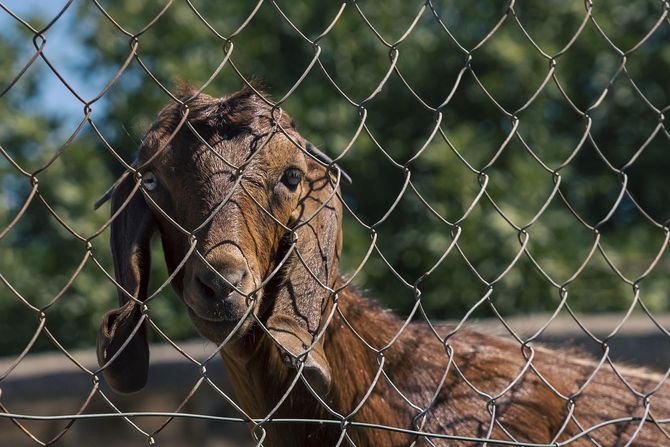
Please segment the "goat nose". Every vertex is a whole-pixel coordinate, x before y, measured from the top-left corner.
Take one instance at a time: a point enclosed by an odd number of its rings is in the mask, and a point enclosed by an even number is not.
[[[204,270],[197,273],[197,281],[200,294],[207,299],[225,299],[234,291],[234,287],[238,289],[243,279],[246,274],[246,270],[236,270],[224,271],[220,275],[213,271],[209,270]]]

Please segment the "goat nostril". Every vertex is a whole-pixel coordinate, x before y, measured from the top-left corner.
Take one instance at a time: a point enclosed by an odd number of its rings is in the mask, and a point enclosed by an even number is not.
[[[205,282],[204,282],[200,276],[197,277],[198,286],[202,295],[206,298],[208,299],[212,299],[216,297],[216,291]]]
[[[200,272],[196,275],[196,281],[199,293],[204,299],[225,299],[240,286],[243,280],[246,275],[246,271],[242,270],[238,270],[230,272],[222,272],[220,277],[216,272],[207,270]]]

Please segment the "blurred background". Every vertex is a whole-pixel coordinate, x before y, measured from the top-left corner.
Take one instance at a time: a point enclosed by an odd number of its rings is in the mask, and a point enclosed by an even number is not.
[[[555,324],[565,329],[545,333],[547,341],[574,339],[599,353],[600,345],[584,334],[568,313],[568,309],[609,334],[632,308],[631,332],[647,341],[643,349],[622,339],[618,355],[615,335],[613,356],[656,348],[646,359],[658,370],[668,369],[670,346],[662,321],[669,307],[670,261],[667,246],[667,223],[670,218],[670,136],[666,128],[670,101],[670,23],[662,2],[649,0],[596,2],[587,20],[584,1],[515,1],[513,15],[501,1],[369,2],[322,2],[261,2],[251,21],[236,32],[258,5],[250,2],[175,1],[150,27],[144,29],[167,4],[128,0],[102,1],[96,2],[75,0],[45,32],[44,58],[38,57],[16,81],[42,41],[7,11],[11,10],[39,31],[67,5],[64,1],[4,0],[0,16],[0,209],[0,356],[5,358],[3,373],[28,345],[33,368],[46,368],[40,358],[71,365],[66,356],[43,357],[58,346],[88,359],[101,315],[116,304],[115,288],[91,259],[85,259],[86,244],[71,233],[88,238],[110,217],[108,205],[94,212],[93,204],[124,170],[108,146],[130,163],[146,129],[169,98],[157,83],[174,92],[179,81],[202,86],[229,54],[244,77],[259,79],[276,101],[290,91],[314,58],[316,49],[299,34],[314,40],[342,13],[319,43],[319,60],[282,106],[296,121],[301,133],[333,158],[345,152],[339,163],[354,180],[342,190],[350,212],[345,214],[343,273],[353,273],[365,259],[375,232],[377,245],[352,282],[386,307],[406,317],[415,305],[418,286],[423,309],[431,321],[460,320],[472,309],[471,321],[485,321],[487,330],[506,332],[493,318],[497,313],[522,333],[533,334],[564,301]],[[168,288],[151,303],[152,320],[176,342],[197,337],[177,297]],[[14,402],[27,413],[62,414],[77,412],[78,404],[49,404],[42,411],[26,405],[20,390],[41,389],[34,380],[21,389],[20,367],[0,381],[2,403]],[[101,98],[90,105],[90,117],[105,142],[85,120],[84,103],[95,99],[130,57],[129,40],[109,18],[131,34],[140,33],[137,52],[145,68],[134,58]],[[230,63],[225,63],[205,92],[222,97],[244,85]],[[112,272],[107,230],[91,241],[93,256],[106,271]],[[196,369],[180,386],[181,398],[167,398],[150,408],[172,411],[198,378]],[[157,239],[150,290],[158,288],[167,278]],[[19,220],[5,233],[32,194],[32,184],[14,165],[30,173],[38,171],[39,188]],[[0,427],[30,445],[29,438],[3,420]],[[153,384],[158,393],[172,383],[169,374]],[[527,251],[518,258],[521,234],[528,234]],[[46,328],[26,303],[44,311]],[[205,342],[190,342],[201,355],[208,354]],[[442,258],[459,230],[458,247]],[[412,182],[395,204],[406,183],[406,165]],[[198,411],[226,412],[203,404]],[[142,440],[123,422],[129,438]],[[364,109],[366,129],[357,134]],[[228,45],[215,34],[234,36]],[[378,95],[368,99],[390,72]],[[49,212],[48,207],[70,227],[71,232]],[[478,304],[496,280],[488,300]],[[72,374],[90,385],[87,374]],[[130,409],[136,400],[124,398]]]

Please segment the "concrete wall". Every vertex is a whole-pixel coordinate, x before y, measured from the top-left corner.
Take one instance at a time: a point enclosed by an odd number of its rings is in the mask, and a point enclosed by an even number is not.
[[[27,356],[10,375],[0,382],[0,401],[11,414],[58,415],[76,413],[92,389],[91,377],[77,367],[63,354],[50,352]],[[168,345],[152,346],[152,358],[149,382],[145,390],[133,395],[123,396],[113,393],[103,383],[102,390],[122,411],[174,411],[200,377],[198,368]],[[670,339],[645,316],[633,316],[609,342],[611,356],[617,363],[643,365],[664,372],[670,365]],[[185,419],[174,419],[155,437],[156,445],[167,447],[178,446],[225,447],[251,445],[245,424]],[[148,445],[148,440],[123,419],[78,420],[55,445],[76,447],[91,445],[102,447],[126,447]],[[570,318],[559,318],[552,322],[538,341],[544,344],[558,346],[579,346],[595,355],[602,354],[602,347],[593,341]],[[203,384],[181,411],[187,413],[240,417],[231,405],[207,384]],[[0,447],[9,447],[38,445],[7,419],[0,417]],[[602,315],[585,318],[583,323],[596,337],[604,337],[616,327],[622,315]],[[67,421],[25,421],[25,426],[44,443],[67,426]],[[548,316],[510,318],[507,322],[520,335],[529,336],[544,324]],[[222,360],[217,355],[207,366],[208,376],[230,396],[234,396],[229,384]],[[216,348],[209,343],[199,340],[178,344],[200,362]],[[471,325],[485,332],[506,335],[506,329],[496,320],[483,320]],[[154,431],[165,422],[165,418],[137,418],[133,421],[148,432]],[[96,394],[85,413],[111,413],[110,406]],[[76,359],[88,368],[96,368],[95,354],[91,351],[72,352]],[[0,359],[0,375],[9,368],[14,359]],[[666,328],[670,327],[670,314],[658,317],[659,324]]]
[[[94,386],[90,375],[82,371],[62,354],[49,352],[27,356],[11,374],[0,383],[1,392],[0,401],[11,414],[58,415],[76,413]],[[200,377],[199,368],[188,361],[169,345],[154,345],[152,349],[152,358],[147,386],[141,392],[130,395],[118,395],[103,383],[101,389],[121,411],[174,412]],[[174,419],[155,437],[156,445],[167,447],[198,446],[209,447],[227,447],[248,445],[250,438],[245,424],[202,421],[187,419]],[[78,420],[55,445],[67,447],[96,446],[103,447],[127,447],[148,445],[147,437],[139,433],[125,420],[118,418]],[[229,403],[204,382],[180,412],[222,416],[241,417]],[[0,420],[0,447],[37,445],[6,418]],[[57,434],[67,425],[67,421],[21,422],[44,443]],[[218,355],[207,365],[207,375],[228,395],[233,396],[222,361]],[[215,348],[212,344],[198,340],[178,344],[198,360],[204,360]],[[85,413],[109,413],[114,412],[103,398],[95,395]],[[78,351],[71,354],[87,368],[93,369],[97,367],[94,351]],[[159,428],[166,418],[138,418],[133,421],[149,433]],[[13,359],[0,360],[0,372],[4,372]]]

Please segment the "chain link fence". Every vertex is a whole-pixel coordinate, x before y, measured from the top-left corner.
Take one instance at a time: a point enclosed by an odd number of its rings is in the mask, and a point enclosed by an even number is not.
[[[293,6],[261,0],[233,18],[237,26],[220,27],[215,8],[188,1],[168,1],[132,29],[119,20],[113,6],[94,0],[90,2],[67,2],[47,23],[37,26],[0,1],[5,16],[34,45],[31,56],[4,76],[0,97],[25,94],[32,66],[40,62],[84,109],[77,125],[38,166],[0,139],[4,193],[14,212],[3,215],[0,237],[10,241],[2,250],[18,250],[21,242],[10,238],[23,227],[31,238],[30,208],[39,205],[43,218],[56,223],[79,262],[55,293],[37,298],[26,295],[0,263],[1,300],[16,302],[38,322],[11,364],[0,375],[0,386],[43,339],[91,380],[90,390],[76,411],[48,415],[16,414],[0,400],[0,414],[37,445],[50,445],[67,438],[70,427],[90,419],[122,419],[129,430],[128,440],[159,446],[163,431],[178,418],[249,425],[251,443],[268,446],[268,427],[302,424],[312,427],[334,426],[339,434],[336,445],[357,445],[355,433],[385,431],[401,434],[410,445],[598,445],[599,430],[620,426],[620,445],[636,445],[636,437],[651,424],[670,445],[666,409],[668,368],[662,375],[627,368],[613,361],[609,347],[633,314],[639,314],[670,342],[669,330],[656,317],[667,307],[669,221],[665,164],[670,138],[666,124],[670,101],[666,72],[657,83],[651,69],[669,64],[670,4],[666,0],[621,8],[619,14],[639,19],[643,30],[619,41],[615,23],[599,16],[609,5],[588,1],[570,6],[571,28],[560,35],[564,40],[550,45],[523,21],[533,17],[535,6],[513,2],[486,5],[489,22],[463,22],[452,3],[418,2],[410,15],[379,16],[380,5],[351,1],[328,7],[317,32],[295,18]],[[198,259],[217,272],[197,243],[199,234],[227,204],[233,192],[191,231],[184,229],[173,212],[153,202],[154,210],[190,243],[187,252],[141,302],[134,290],[119,291],[122,301],[135,302],[142,313],[120,351],[144,328],[184,357],[198,374],[178,406],[168,411],[134,411],[132,404],[123,409],[101,379],[120,354],[109,356],[101,368],[90,368],[73,355],[52,322],[54,309],[67,308],[68,297],[83,272],[90,270],[112,290],[122,286],[112,272],[106,240],[109,228],[135,196],[151,200],[145,161],[136,164],[128,157],[136,149],[116,147],[125,132],[112,113],[98,117],[119,102],[118,86],[149,83],[160,98],[182,113],[158,151],[170,151],[179,131],[202,133],[188,118],[197,95],[211,90],[224,76],[251,89],[271,116],[271,125],[257,153],[276,135],[285,135],[299,149],[331,170],[343,193],[331,194],[319,210],[338,201],[344,208],[344,260],[348,276],[336,285],[323,283],[296,248],[297,230],[255,199],[254,204],[292,237],[291,248],[253,291],[235,290],[247,298],[247,310],[237,326],[201,358],[187,352],[161,319],[160,303],[188,260]],[[277,276],[292,253],[327,293],[330,306],[306,352],[293,354],[297,368],[268,411],[259,416],[207,372],[248,318],[275,340],[254,309],[255,295]],[[92,226],[73,225],[51,198],[44,177],[72,152],[85,129],[114,167],[133,182],[132,193],[107,221]],[[372,375],[350,410],[334,408],[328,398],[310,389],[326,418],[283,414],[281,409],[305,382],[308,354],[324,338],[330,325],[355,336],[371,360]],[[116,70],[94,94],[83,94],[70,72],[49,59],[51,30],[83,9],[128,44]],[[513,339],[521,367],[500,390],[483,389],[459,361],[456,340],[480,314],[496,317],[504,336]],[[589,369],[579,384],[567,393],[543,377],[534,362],[545,350],[538,342],[559,315],[567,315],[602,351],[592,362],[575,352],[580,368]],[[180,95],[146,51],[198,26],[221,49],[216,64],[190,94]],[[377,274],[401,294],[404,304],[389,303],[405,313],[396,333],[380,346],[365,337],[339,305],[340,299]],[[440,346],[447,365],[439,382],[424,384],[430,395],[424,402],[413,402],[388,373],[386,358],[415,324],[424,325],[426,338],[416,342]],[[283,120],[286,112],[300,117],[301,100],[326,88],[354,118],[352,132],[327,142],[329,157],[306,148]],[[545,392],[559,400],[565,413],[551,439],[527,440],[506,430],[505,403],[531,378],[539,377]],[[243,62],[245,43],[263,36],[247,32],[264,15],[284,27],[308,56],[300,61],[283,51],[281,42],[269,50],[293,70],[292,81],[270,95],[258,88],[255,69],[264,61]],[[366,35],[387,57],[377,78],[355,94],[342,84],[364,84],[359,80],[340,81],[333,66],[357,63],[336,51],[330,38],[342,21],[355,19],[356,28],[344,31],[355,36]],[[470,389],[472,403],[489,416],[478,431],[459,431],[458,425],[442,432],[425,430],[437,398],[452,399],[443,384],[458,379]],[[383,132],[414,132],[374,122],[380,96],[408,95],[415,110],[397,108],[392,115],[414,114],[426,126],[407,153],[384,141]],[[629,394],[628,413],[585,426],[576,416],[583,396],[598,387],[601,370],[619,382],[617,392]],[[499,304],[495,296],[523,293],[526,284],[539,284],[545,295],[537,298],[551,314],[527,336],[507,322],[510,307],[523,313],[526,301]],[[620,317],[605,337],[597,337],[584,322],[578,300],[585,290],[597,297],[610,294],[620,296]],[[419,46],[435,47],[435,39],[450,47],[451,78],[401,65]],[[400,401],[411,422],[391,426],[360,415],[378,384],[385,383],[388,403]],[[216,395],[233,408],[235,416],[186,413],[190,399],[203,390]],[[633,128],[643,139],[613,138],[603,145],[598,136],[613,129],[601,123],[620,113],[609,105],[613,97],[638,108],[624,109],[620,128]],[[512,36],[528,48],[527,55],[511,55],[514,76],[528,69],[534,79],[506,79],[506,67],[490,55],[509,43]],[[457,271],[447,284],[466,311],[454,315],[432,291],[433,282],[447,270]],[[496,132],[473,126],[464,138],[453,121],[481,106],[489,111]],[[434,230],[423,251],[406,249],[416,241],[402,237],[405,226],[420,228],[427,219]],[[572,142],[547,127],[543,143],[534,143],[541,123],[559,120],[568,115],[575,138]],[[591,83],[579,101],[570,94],[572,84],[589,83],[580,76],[604,66],[610,67],[601,84]],[[30,429],[33,421],[63,421],[56,436],[40,440]],[[580,169],[598,165],[608,186],[580,181]],[[417,71],[424,77],[437,77],[437,91],[425,94],[414,83]],[[379,199],[375,188],[387,193],[374,218],[367,214],[365,194]],[[469,182],[455,210],[441,189],[450,191],[462,181]],[[518,92],[515,82],[530,92],[511,106],[504,88]],[[477,152],[458,144],[479,139],[497,142]],[[173,14],[177,18],[146,47],[144,40]],[[634,236],[622,250],[614,249],[609,234]],[[365,183],[366,168],[388,179],[388,185]],[[578,48],[587,33],[601,44],[585,53]],[[519,159],[532,164],[537,183],[526,181]],[[444,329],[433,322],[448,314],[459,322]],[[341,359],[351,376],[358,373],[357,359]],[[345,184],[345,171],[364,186],[356,191]],[[88,34],[94,47],[107,48],[94,29]],[[626,378],[631,375],[646,375],[645,390]],[[421,219],[393,222],[400,213],[421,214]],[[577,77],[561,81],[561,67],[578,71]],[[104,402],[107,412],[90,412],[93,401]],[[552,233],[552,223],[571,221],[562,232]],[[247,165],[223,160],[232,169],[243,173]],[[198,135],[209,152],[218,153],[204,135]],[[561,244],[581,251],[564,257]],[[494,90],[487,76],[505,78]],[[20,198],[10,177],[28,192]],[[536,8],[549,14],[560,2]],[[467,39],[460,37],[464,27],[476,29]],[[408,269],[405,257],[423,258]],[[92,203],[86,203],[88,216],[97,215]],[[407,363],[405,371],[418,376],[422,374]],[[197,47],[197,41],[186,51],[199,57]],[[554,102],[541,102],[550,89]],[[240,181],[234,186],[253,198]],[[595,264],[602,266],[597,277],[590,269]],[[577,367],[565,358],[566,372]],[[476,238],[480,252],[469,251]],[[595,162],[581,163],[586,152]],[[357,155],[368,153],[367,166]],[[579,285],[598,282],[591,290]]]

